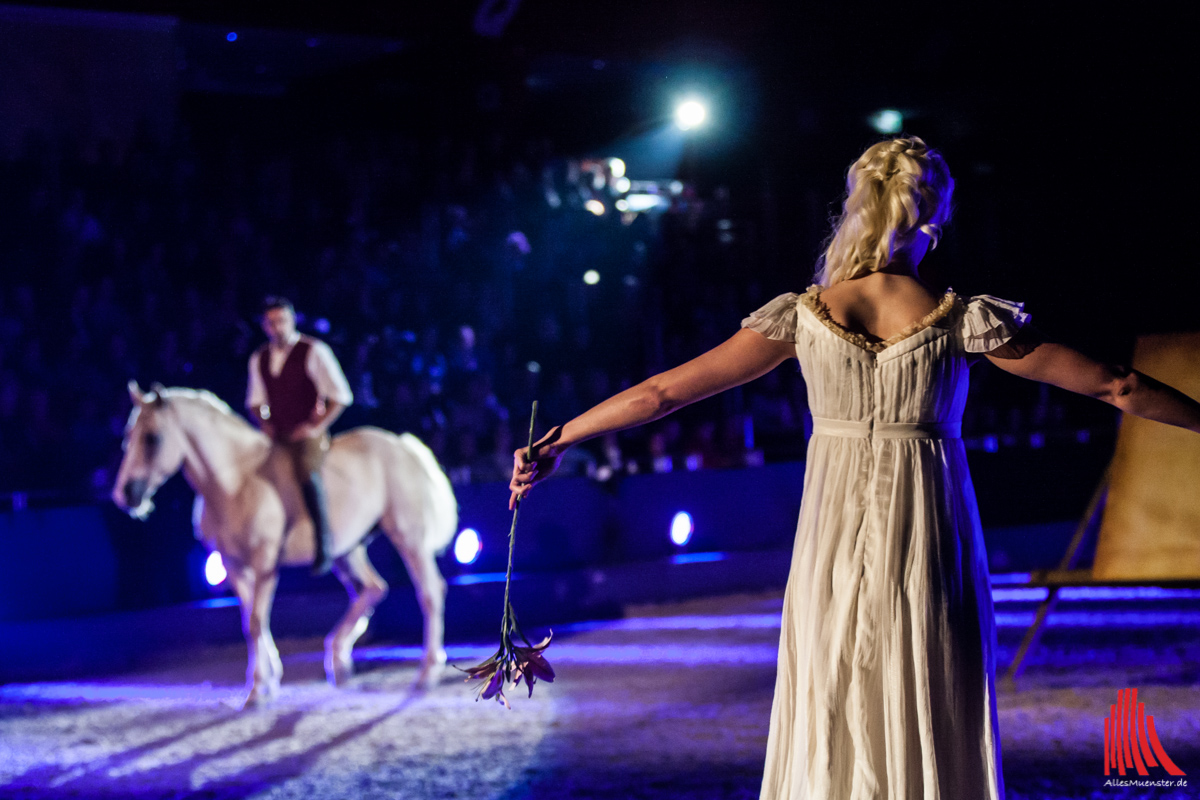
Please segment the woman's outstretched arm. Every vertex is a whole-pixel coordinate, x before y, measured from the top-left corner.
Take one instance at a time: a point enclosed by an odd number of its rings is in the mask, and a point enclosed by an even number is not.
[[[1126,413],[1180,427],[1200,433],[1200,403],[1182,392],[1147,375],[1124,365],[1105,364],[1067,346],[1047,340],[1030,326],[1026,326],[1005,345],[985,355],[991,363],[1014,375],[1050,384],[1109,403]]]
[[[513,476],[510,485],[510,507],[536,483],[549,476],[559,464],[562,454],[571,446],[608,433],[624,430],[659,419],[682,407],[759,377],[795,355],[795,346],[792,342],[771,339],[746,327],[711,350],[675,368],[658,374],[605,400],[565,424],[554,428],[536,444],[533,463],[527,460],[525,448],[515,451]]]

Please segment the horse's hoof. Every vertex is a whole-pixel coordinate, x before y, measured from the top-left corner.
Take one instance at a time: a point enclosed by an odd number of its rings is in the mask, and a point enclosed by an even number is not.
[[[419,690],[430,690],[436,687],[440,682],[445,666],[444,662],[423,663],[414,683]]]
[[[344,686],[354,676],[354,665],[352,660],[346,659],[326,663],[326,675],[328,683],[335,688]]]
[[[241,710],[245,711],[264,707],[270,704],[274,699],[274,693],[270,693],[265,690],[261,690],[255,688],[250,691],[243,704]]]

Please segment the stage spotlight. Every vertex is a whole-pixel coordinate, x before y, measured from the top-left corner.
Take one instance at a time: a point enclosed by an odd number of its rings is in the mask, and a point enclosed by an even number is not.
[[[893,134],[898,133],[902,130],[904,122],[903,114],[899,111],[894,109],[881,109],[870,116],[868,119],[869,124],[879,133],[884,134]]]
[[[226,37],[227,41],[233,43],[231,42],[236,42],[238,38],[238,34],[235,32],[229,32]]]
[[[454,555],[459,564],[471,564],[477,560],[482,550],[482,543],[478,533],[474,529],[468,528],[461,531],[456,538],[454,545]]]
[[[204,570],[207,583],[211,586],[216,587],[225,581],[227,577],[227,571],[223,564],[222,558],[218,552],[212,551],[206,560]]]
[[[618,193],[625,193],[629,191],[632,185],[629,178],[623,176],[617,178],[614,182],[614,187]]]
[[[611,174],[614,178],[622,178],[626,172],[626,166],[624,161],[619,158],[611,158],[608,163]]]
[[[670,527],[670,537],[673,543],[679,546],[687,544],[693,534],[694,528],[692,517],[687,512],[681,511],[673,516]]]
[[[700,127],[707,119],[707,110],[704,104],[694,99],[689,99],[681,102],[676,106],[675,119],[677,126],[682,130],[687,131]]]
[[[617,210],[624,213],[629,211],[629,203],[624,199],[618,199],[615,204]]]
[[[626,205],[625,210],[636,213],[648,211],[657,208],[662,208],[664,209],[670,205],[669,201],[665,198],[659,195],[642,193],[629,194],[625,199]]]
[[[606,209],[604,205],[601,201],[594,199],[589,199],[585,204],[585,208],[596,216],[601,216],[605,214]]]
[[[540,373],[541,369],[541,365],[535,361],[528,361],[526,367],[527,371],[535,374]]]
[[[587,270],[583,276],[583,281],[588,285],[596,285],[600,280],[600,275],[598,271],[594,270]]]

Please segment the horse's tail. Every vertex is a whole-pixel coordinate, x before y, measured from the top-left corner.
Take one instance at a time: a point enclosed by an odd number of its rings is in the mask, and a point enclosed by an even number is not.
[[[449,480],[432,451],[417,437],[407,432],[399,435],[400,443],[418,461],[426,483],[423,508],[423,546],[433,553],[440,553],[448,547],[455,535],[458,522],[457,502]]]

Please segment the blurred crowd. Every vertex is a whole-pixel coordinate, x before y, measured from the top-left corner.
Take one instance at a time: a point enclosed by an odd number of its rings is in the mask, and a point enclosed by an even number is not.
[[[129,379],[211,389],[239,412],[244,403],[248,354],[263,340],[256,315],[265,294],[283,294],[295,302],[302,330],[326,340],[340,359],[357,399],[334,430],[365,423],[414,433],[430,445],[455,483],[506,480],[513,449],[526,438],[531,401],[539,400],[539,431],[561,422],[651,374],[686,361],[735,333],[742,317],[784,289],[802,290],[812,276],[806,263],[790,276],[766,276],[754,216],[736,208],[727,191],[683,192],[664,213],[632,214],[586,205],[595,193],[590,177],[543,139],[512,140],[488,131],[455,138],[376,134],[312,136],[274,147],[228,135],[193,139],[184,127],[165,145],[145,135],[123,150],[106,143],[71,146],[30,137],[21,155],[0,165],[0,490],[100,494],[111,486],[130,403],[124,386]],[[573,452],[565,470],[606,481],[622,474],[746,465],[803,457],[808,416],[802,378],[793,362],[752,384],[707,400],[648,427],[589,443]],[[1044,393],[1027,398],[1014,423],[1000,405],[980,405],[966,427],[1021,430],[1030,419],[1062,417]]]
[[[539,430],[556,424],[653,373],[693,357],[736,331],[740,318],[765,299],[741,270],[730,268],[742,255],[724,225],[728,202],[684,198],[662,216],[589,213],[590,181],[544,141],[507,142],[501,137],[426,140],[396,135],[316,138],[273,151],[230,137],[198,144],[183,133],[167,146],[145,137],[120,154],[111,146],[67,148],[31,137],[20,157],[0,164],[0,251],[5,275],[0,292],[0,490],[102,491],[111,483],[130,402],[123,386],[129,379],[211,389],[237,410],[243,409],[248,355],[263,339],[255,317],[265,294],[286,294],[297,306],[302,329],[331,343],[357,396],[337,429],[364,423],[413,432],[427,442],[457,482],[500,480],[510,471],[512,449],[527,436],[530,402],[539,399]],[[773,442],[779,458],[802,455],[804,396],[798,377],[780,372],[746,393],[714,400],[655,426],[581,447],[567,469],[599,477],[631,472],[735,465],[763,460],[763,443]]]

